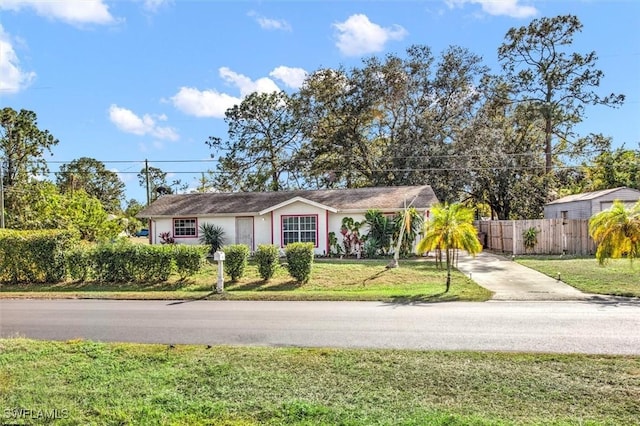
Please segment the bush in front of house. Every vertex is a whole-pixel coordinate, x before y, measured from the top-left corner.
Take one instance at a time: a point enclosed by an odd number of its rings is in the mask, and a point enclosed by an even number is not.
[[[40,282],[53,283],[62,281],[65,276],[65,253],[73,244],[77,237],[73,232],[64,230],[31,230],[27,231],[11,230],[0,230],[0,281],[13,283],[28,282]]]
[[[279,263],[279,249],[276,245],[268,244],[264,244],[262,245],[258,245],[254,258],[258,266],[258,271],[261,278],[265,281],[271,280],[277,270]]]
[[[73,247],[65,253],[66,267],[67,275],[74,281],[82,282],[87,280],[92,276],[94,267],[94,254],[91,246],[81,244]]]
[[[203,245],[174,245],[173,257],[175,262],[176,271],[182,280],[194,275],[200,271],[205,262],[205,258],[209,252],[210,247]]]
[[[174,259],[174,247],[169,245],[147,245],[124,243],[116,243],[114,244],[102,244],[92,249],[93,263],[94,267],[93,274],[96,281],[108,283],[139,282],[152,282],[167,281],[173,269]]]
[[[308,282],[310,278],[314,255],[314,244],[297,242],[289,244],[285,247],[285,252],[288,266],[289,274],[300,283],[304,283]]]
[[[242,244],[235,244],[226,246],[224,251],[225,255],[224,267],[224,271],[231,279],[234,282],[243,277],[248,263],[249,251],[249,246]]]

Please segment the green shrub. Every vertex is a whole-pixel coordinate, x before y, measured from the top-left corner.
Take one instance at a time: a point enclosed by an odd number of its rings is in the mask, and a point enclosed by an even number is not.
[[[195,274],[200,271],[205,262],[205,258],[210,249],[210,247],[202,245],[193,246],[181,245],[176,245],[174,248],[173,255],[177,272],[182,280]]]
[[[149,245],[133,244],[126,242],[118,242],[111,244],[101,244],[94,251],[94,262],[95,267],[94,274],[97,281],[115,283],[132,282],[167,281],[173,269],[173,247],[169,245]]]
[[[314,243],[302,243],[301,242],[288,244],[285,249],[285,250],[289,273],[294,278],[301,283],[305,283],[309,281],[314,255]]]
[[[260,277],[266,281],[270,280],[274,275],[278,267],[279,254],[279,250],[276,245],[262,244],[264,245],[259,245],[255,254],[255,260],[257,264]]]
[[[91,277],[94,267],[93,263],[94,261],[94,251],[91,246],[81,245],[77,245],[71,249],[65,254],[67,273],[70,278],[75,281],[85,281]]]
[[[236,281],[243,276],[248,262],[249,252],[249,246],[242,244],[226,245],[225,251],[224,272],[229,275],[232,281]]]
[[[32,231],[0,230],[0,281],[16,283],[23,282],[42,282],[53,283],[61,281],[65,278],[65,253],[72,245],[77,236],[73,232],[62,230],[36,230]]]

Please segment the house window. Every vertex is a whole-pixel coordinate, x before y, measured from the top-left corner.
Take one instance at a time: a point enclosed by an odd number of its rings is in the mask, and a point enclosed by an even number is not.
[[[194,218],[188,218],[186,219],[174,219],[174,237],[197,237],[197,220]]]
[[[317,216],[313,215],[311,216],[282,216],[282,244],[285,246],[290,243],[299,242],[311,242],[317,247]]]
[[[568,219],[568,211],[562,211],[560,212],[561,216],[561,219],[566,220]]]

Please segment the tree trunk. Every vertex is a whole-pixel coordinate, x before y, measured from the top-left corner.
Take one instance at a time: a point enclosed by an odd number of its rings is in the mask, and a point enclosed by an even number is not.
[[[449,248],[446,248],[446,263],[447,269],[446,288],[445,293],[448,293],[450,288],[451,276],[451,266],[452,261]]]

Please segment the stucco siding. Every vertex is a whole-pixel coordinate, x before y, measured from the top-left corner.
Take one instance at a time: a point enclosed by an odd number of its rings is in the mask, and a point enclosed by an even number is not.
[[[272,216],[273,230],[273,244],[274,244],[284,249],[282,223],[283,217],[290,217],[311,216],[316,217],[316,246],[314,250],[316,255],[321,255],[327,253],[327,210],[301,202],[294,202],[278,209],[264,216]]]

